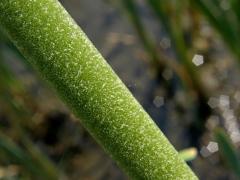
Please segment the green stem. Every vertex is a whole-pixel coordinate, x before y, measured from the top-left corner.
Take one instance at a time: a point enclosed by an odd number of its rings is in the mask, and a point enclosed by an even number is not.
[[[62,98],[81,120],[82,123],[101,145],[132,178],[139,179],[198,179],[186,164],[178,155],[176,151],[152,120],[135,99],[81,30],[57,0],[0,0],[0,22],[12,40],[22,53],[51,84],[57,91]]]

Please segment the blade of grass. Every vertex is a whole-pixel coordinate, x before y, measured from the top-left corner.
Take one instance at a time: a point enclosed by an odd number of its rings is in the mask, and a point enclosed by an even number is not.
[[[57,0],[41,0],[35,1],[15,0],[5,0],[0,2],[0,24],[7,30],[8,34],[27,59],[34,65],[45,78],[49,80],[64,100],[80,119],[84,125],[95,138],[117,162],[132,178],[139,179],[198,179],[195,175],[178,155],[176,151],[157,127],[148,115],[137,102],[82,31],[76,24]]]

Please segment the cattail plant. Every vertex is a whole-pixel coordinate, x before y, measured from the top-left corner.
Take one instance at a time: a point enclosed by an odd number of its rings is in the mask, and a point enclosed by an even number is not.
[[[29,62],[36,68],[45,79],[49,81],[51,85],[80,120],[85,127],[96,140],[124,170],[132,179],[179,179],[188,180],[197,178],[152,120],[135,99],[92,44],[83,32],[57,0],[0,0],[0,23],[10,38]]]

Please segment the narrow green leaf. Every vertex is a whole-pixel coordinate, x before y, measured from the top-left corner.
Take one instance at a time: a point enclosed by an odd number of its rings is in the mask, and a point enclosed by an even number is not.
[[[117,76],[85,35],[57,0],[2,0],[0,3],[0,23],[6,30],[10,38],[20,50],[24,56],[28,59],[51,84],[57,91],[62,98],[81,120],[82,123],[102,146],[131,177],[135,179],[151,179],[155,180],[162,179],[198,179],[185,163],[155,124],[150,117],[139,104]]]

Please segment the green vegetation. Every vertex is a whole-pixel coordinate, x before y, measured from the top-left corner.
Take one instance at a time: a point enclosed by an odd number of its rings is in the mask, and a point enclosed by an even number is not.
[[[138,179],[197,179],[172,146],[147,114],[137,102],[98,52],[84,34],[59,3],[55,0],[25,1],[22,0],[12,1],[5,0],[0,2],[0,21],[10,38],[22,53],[51,84],[57,91],[62,98],[81,120],[83,124],[95,138],[104,148],[131,177]]]
[[[230,168],[234,171],[236,175],[240,178],[240,163],[239,154],[235,146],[231,141],[228,136],[224,131],[225,130],[220,129],[216,129],[215,132],[215,138],[217,141],[219,145],[220,151],[224,159]]]
[[[128,31],[129,26],[123,28],[131,40],[124,44],[124,35],[113,29],[106,36],[106,46],[114,46],[116,42],[108,44],[108,40],[113,41],[121,37],[121,47],[137,48],[142,52],[130,52],[138,58],[130,60],[144,60],[144,64],[155,84],[151,88],[142,83],[149,92],[144,101],[153,101],[153,107],[143,104],[178,149],[186,148],[177,153],[149,116],[134,98],[94,46],[57,0],[33,0],[29,1],[17,0],[1,0],[0,5],[0,140],[0,178],[11,179],[69,179],[83,178],[90,179],[102,179],[108,177],[109,165],[95,147],[85,148],[84,141],[89,147],[89,138],[74,117],[65,117],[65,111],[61,109],[55,117],[51,118],[52,109],[48,111],[49,105],[55,106],[55,102],[47,98],[55,93],[60,96],[94,138],[128,175],[134,179],[198,179],[184,161],[187,161],[201,179],[207,175],[206,169],[216,172],[208,178],[223,176],[230,179],[235,176],[240,178],[239,144],[240,140],[239,121],[240,87],[236,81],[240,54],[240,23],[239,0],[187,0],[183,1],[169,0],[145,0],[141,1],[127,0],[116,1],[104,0],[126,17],[135,32],[138,39]],[[55,92],[38,91],[40,87],[26,87],[35,72],[31,65],[49,82]],[[20,64],[30,75],[30,79],[20,79],[15,69]],[[200,66],[193,63],[194,55],[200,55],[204,61]],[[117,17],[115,13],[112,18],[111,12],[103,27],[111,27],[112,19]],[[42,94],[43,99],[41,103],[34,95]],[[154,117],[157,110],[162,116]],[[111,39],[112,34],[120,36],[116,38]],[[15,62],[15,58],[21,60],[19,64]],[[42,83],[36,76],[37,83]],[[59,103],[56,109],[63,104]],[[213,136],[216,142],[212,142]],[[138,47],[139,41],[142,46]]]

